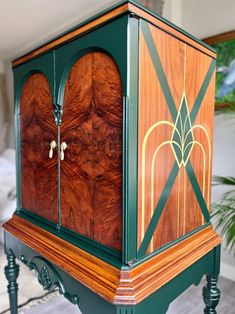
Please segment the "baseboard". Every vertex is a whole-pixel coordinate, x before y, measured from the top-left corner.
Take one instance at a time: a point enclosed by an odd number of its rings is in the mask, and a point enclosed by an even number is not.
[[[222,262],[221,263],[220,276],[221,276],[225,278],[230,280],[235,281],[235,266],[233,266],[229,264]]]

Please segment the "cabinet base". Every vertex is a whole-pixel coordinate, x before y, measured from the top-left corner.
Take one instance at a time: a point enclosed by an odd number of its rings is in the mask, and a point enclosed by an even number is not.
[[[119,306],[133,306],[145,303],[145,301],[151,299],[155,293],[159,294],[161,290],[179,278],[196,264],[200,265],[200,260],[206,259],[206,256],[210,256],[207,268],[200,271],[201,276],[208,273],[213,273],[215,262],[218,258],[215,253],[221,241],[219,237],[210,226],[193,235],[144,262],[132,267],[126,266],[119,269],[97,258],[75,246],[61,239],[17,216],[15,216],[4,225],[7,240],[10,236],[15,241],[20,241],[22,246],[29,247],[38,255],[43,257],[47,261],[66,273],[72,278],[88,288],[110,303]],[[193,276],[189,273],[190,279],[190,283],[197,281],[199,276]],[[23,254],[28,264],[29,259],[22,251],[17,257],[22,259]]]
[[[165,314],[171,302],[192,284],[198,285],[204,274],[217,279],[219,273],[220,253],[220,246],[218,246],[204,256],[169,282],[139,304],[131,306],[127,305],[115,305],[108,302],[77,281],[67,273],[21,242],[6,232],[5,241],[5,252],[11,252],[11,256],[18,259],[36,272],[39,282],[45,290],[51,290],[57,287],[62,295],[75,305],[78,305],[83,314],[143,314],[152,314],[156,313],[156,308],[158,314]],[[17,314],[17,292],[15,289],[14,296],[14,302],[11,303],[11,314]],[[210,298],[207,293],[206,299],[209,300],[212,295],[209,293]],[[204,313],[217,313],[208,311]],[[205,290],[204,297],[205,299]]]

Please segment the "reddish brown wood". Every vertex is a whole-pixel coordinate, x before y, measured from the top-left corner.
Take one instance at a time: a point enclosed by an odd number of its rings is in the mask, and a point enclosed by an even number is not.
[[[138,175],[138,244],[140,245],[176,158],[170,143],[174,129],[174,122],[171,116],[159,81],[152,62],[149,51],[142,33],[140,33],[140,64],[139,97]],[[184,94],[187,101],[189,113],[191,111],[211,62],[211,57],[190,46],[159,29],[149,24],[155,45],[177,109],[178,111]],[[182,164],[163,211],[148,250],[150,252],[155,250],[204,224],[202,212],[184,166]],[[208,207],[210,207],[211,163],[214,99],[214,75],[206,93],[196,119],[193,125],[193,134],[195,143],[191,153],[190,159],[203,195]],[[157,124],[159,124],[149,133],[150,128]],[[144,155],[144,145],[146,141],[146,145]],[[205,168],[204,165],[204,153],[205,155]]]
[[[219,34],[209,37],[203,39],[203,41],[209,45],[213,45],[218,43],[226,41],[233,40],[235,39],[235,30],[233,30],[231,31]]]
[[[127,304],[131,305],[138,304],[193,264],[221,243],[221,239],[210,226],[187,238],[150,259],[130,269],[126,268],[123,270],[118,269],[58,237],[19,217],[15,216],[2,226],[5,230],[69,274],[71,276],[96,293],[109,302],[115,304]]]
[[[61,129],[61,142],[66,142],[68,147],[65,153],[65,160],[61,162],[61,219],[62,225],[110,247],[121,250],[122,200],[122,89],[120,76],[116,65],[109,55],[99,52],[94,52],[84,56],[75,63],[69,74],[65,89],[63,123]]]
[[[20,103],[20,149],[21,171],[21,203],[23,208],[54,222],[57,222],[57,154],[55,150],[53,159],[49,159],[49,154],[50,142],[57,139],[57,129],[54,123],[52,99],[48,82],[45,76],[40,73],[30,75],[23,88]]]

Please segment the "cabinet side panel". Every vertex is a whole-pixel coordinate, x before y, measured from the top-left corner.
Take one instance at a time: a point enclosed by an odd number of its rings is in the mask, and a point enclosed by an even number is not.
[[[69,74],[65,88],[63,123],[61,129],[61,141],[65,141],[68,147],[65,153],[65,160],[61,162],[61,225],[117,250],[121,250],[122,218],[122,85],[117,66],[111,57],[101,52],[93,52],[81,57],[73,66]]]
[[[214,77],[215,61],[203,53],[144,21],[141,20],[140,35],[139,124],[138,151],[138,236],[139,256],[152,252],[169,243],[200,227],[209,221],[208,209],[210,205],[211,167],[211,144],[213,128],[214,90]]]
[[[52,98],[49,85],[45,76],[40,73],[35,73],[28,78],[23,88],[20,100],[20,149],[21,171],[21,206],[27,210],[56,223],[57,221],[57,154],[55,148],[53,158],[49,160],[49,154],[50,144],[52,140],[57,140],[57,129],[54,123],[53,112]]]

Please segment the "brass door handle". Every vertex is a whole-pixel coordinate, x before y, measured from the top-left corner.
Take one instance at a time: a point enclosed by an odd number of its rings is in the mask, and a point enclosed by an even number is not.
[[[67,148],[68,147],[66,142],[62,142],[60,148],[60,158],[63,162],[64,158],[64,152]]]
[[[50,143],[49,158],[52,159],[53,157],[53,151],[56,147],[57,145],[55,141],[54,140]]]

